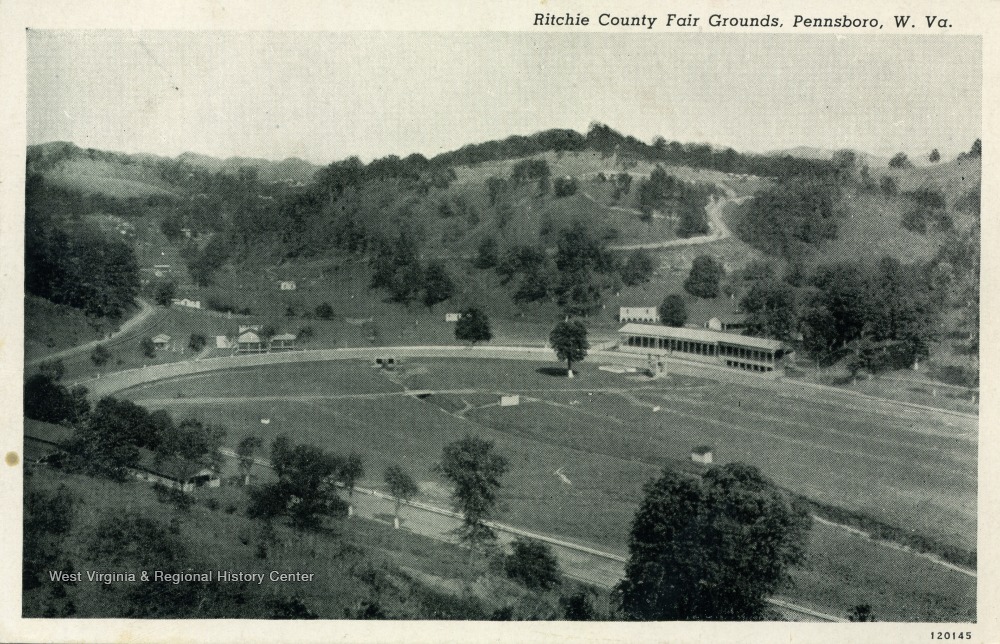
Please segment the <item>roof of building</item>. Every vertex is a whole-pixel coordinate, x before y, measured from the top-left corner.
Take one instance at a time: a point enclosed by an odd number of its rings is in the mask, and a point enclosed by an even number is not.
[[[289,333],[284,334],[276,335],[271,338],[272,340],[283,341],[295,341],[297,336]]]
[[[57,445],[61,445],[70,439],[74,435],[73,429],[63,426],[30,419],[25,419],[23,427],[24,437],[26,439]]]
[[[195,476],[209,473],[216,475],[213,469],[202,464],[185,459],[166,457],[159,455],[152,451],[144,448],[139,448],[139,458],[134,469],[142,470],[158,476],[180,482],[184,482]]]
[[[746,314],[734,313],[732,314],[725,315],[720,315],[714,316],[714,319],[720,320],[719,321],[724,324],[745,323],[746,321]]]
[[[258,343],[262,340],[255,332],[247,330],[240,334],[237,341],[240,343]]]
[[[164,334],[159,334],[152,339],[154,343],[163,343],[171,341],[171,336]]]
[[[698,329],[629,323],[620,328],[619,333],[641,335],[711,343],[720,343],[774,351],[782,348],[785,345],[781,341],[702,329]]]

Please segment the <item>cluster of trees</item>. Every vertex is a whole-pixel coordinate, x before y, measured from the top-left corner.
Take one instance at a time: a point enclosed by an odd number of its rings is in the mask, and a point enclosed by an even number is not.
[[[705,203],[712,190],[706,186],[693,185],[667,174],[661,166],[657,166],[647,179],[640,180],[638,190],[638,205],[645,218],[652,217],[653,211],[672,211],[678,218],[676,233],[679,237],[685,238],[708,233],[709,228],[705,209]]]
[[[85,211],[76,210],[72,203],[64,201],[61,197],[73,193],[50,187],[39,175],[31,174],[26,179],[25,218],[25,289],[30,294],[79,309],[90,316],[119,320],[133,307],[140,285],[138,264],[131,248],[120,240],[111,239],[85,223],[80,217]]]
[[[927,233],[929,229],[944,232],[953,229],[953,221],[946,209],[946,201],[944,195],[938,190],[924,187],[917,190],[903,193],[907,197],[913,202],[902,216],[901,225],[906,229],[923,234]]]
[[[23,412],[25,417],[32,419],[55,424],[65,423],[74,424],[85,421],[91,409],[87,398],[88,390],[83,386],[68,388],[60,382],[64,374],[64,366],[60,361],[50,363],[43,363],[38,372],[28,377],[23,385]]]
[[[813,181],[787,181],[758,192],[735,223],[734,230],[742,240],[770,255],[785,258],[793,261],[803,256],[809,248],[836,237],[838,225],[835,208],[836,189],[832,184]]]
[[[415,245],[410,238],[400,236],[394,243],[382,243],[371,259],[372,274],[371,287],[386,289],[392,301],[408,305],[422,293],[421,300],[429,308],[452,297],[455,291],[454,282],[443,264],[438,261],[430,261],[425,268],[418,258]]]
[[[635,159],[719,170],[725,172],[781,177],[794,176],[828,176],[835,171],[830,161],[779,156],[741,154],[730,148],[716,149],[706,144],[685,144],[675,141],[668,142],[662,137],[658,137],[650,144],[622,134],[602,123],[593,123],[585,135],[566,129],[553,129],[526,136],[512,136],[505,139],[464,146],[458,150],[437,155],[430,162],[434,164],[452,165],[473,165],[482,162],[529,156],[545,152],[557,152],[594,150],[606,155],[618,154],[619,158]]]
[[[295,446],[286,435],[282,434],[274,439],[271,448],[271,464],[278,481],[248,488],[249,502],[248,515],[252,518],[268,521],[284,516],[298,529],[313,529],[321,525],[323,516],[347,516],[348,506],[337,494],[336,483],[341,483],[352,493],[355,482],[364,475],[363,460],[358,456],[341,457],[311,445],[301,444]]]
[[[543,246],[513,245],[501,253],[495,238],[483,238],[473,265],[483,269],[493,268],[500,277],[503,284],[512,286],[512,298],[519,303],[537,302],[554,299],[567,315],[586,315],[599,308],[603,291],[623,283],[629,285],[639,284],[649,280],[655,269],[653,257],[645,250],[635,250],[623,258],[608,249],[609,235],[597,235],[584,223],[576,220],[570,227],[560,230],[557,237],[555,253],[550,257]]]

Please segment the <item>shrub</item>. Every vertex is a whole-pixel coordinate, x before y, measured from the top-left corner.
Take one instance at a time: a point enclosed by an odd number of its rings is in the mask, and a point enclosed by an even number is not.
[[[559,570],[558,563],[550,547],[542,542],[519,538],[512,545],[513,552],[506,558],[505,569],[507,576],[530,589],[541,590],[548,590],[559,583]]]

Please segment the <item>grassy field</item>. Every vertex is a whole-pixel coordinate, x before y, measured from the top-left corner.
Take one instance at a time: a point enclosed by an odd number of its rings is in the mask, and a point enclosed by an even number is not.
[[[504,490],[504,521],[624,554],[630,521],[640,499],[642,486],[665,466],[697,474],[701,469],[687,458],[692,447],[705,443],[715,447],[716,462],[739,460],[755,464],[782,486],[819,502],[869,516],[960,548],[975,548],[976,444],[954,436],[955,430],[928,418],[921,421],[860,414],[846,406],[778,397],[744,386],[677,377],[651,383],[585,368],[576,380],[559,377],[554,365],[501,361],[409,360],[401,371],[385,374],[359,364],[301,365],[159,383],[126,393],[145,404],[228,426],[231,445],[248,432],[263,437],[266,446],[280,431],[339,453],[357,452],[365,458],[367,475],[362,484],[379,487],[383,467],[400,461],[421,484],[423,500],[447,506],[448,491],[431,469],[443,446],[469,432],[492,440],[511,463]],[[968,578],[936,568],[933,585],[912,585],[911,570],[931,570],[930,565],[907,554],[889,553],[851,534],[823,527],[814,533],[809,566],[798,575],[802,592],[818,606],[837,605],[884,587],[881,611],[905,617],[910,609],[929,619],[968,611],[974,584]],[[396,394],[402,385],[453,392],[420,399]],[[506,408],[497,406],[497,392],[522,392],[522,405]],[[279,396],[285,392],[314,399],[295,401],[245,399],[250,396]],[[561,467],[573,485],[562,485],[554,472]],[[207,402],[198,398],[215,396],[232,399]],[[367,399],[356,396],[367,391],[377,394]]]
[[[24,340],[25,359],[28,360],[56,352],[103,337],[101,331],[95,327],[95,321],[90,319],[81,310],[55,304],[42,298],[26,295],[24,301],[24,315],[25,319]]]
[[[63,161],[45,175],[55,185],[86,192],[94,192],[122,198],[137,197],[144,197],[152,195],[171,195],[176,193],[151,169],[139,164],[128,165],[83,157]]]

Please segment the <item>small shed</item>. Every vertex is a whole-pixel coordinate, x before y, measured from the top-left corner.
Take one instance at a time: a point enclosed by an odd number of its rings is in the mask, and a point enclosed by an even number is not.
[[[173,299],[172,302],[174,305],[189,308],[200,309],[202,308],[201,301],[189,299],[190,298],[184,298],[180,299]]]
[[[227,336],[223,335],[217,335],[215,339],[216,349],[229,349],[233,348],[233,343]]]
[[[375,365],[387,369],[393,369],[397,363],[397,359],[393,356],[388,356],[386,357],[381,357],[375,358]]]
[[[296,282],[293,280],[284,280],[280,282],[279,287],[281,291],[295,291],[297,288]]]
[[[455,322],[459,321],[461,317],[461,313],[445,313],[445,322]]]
[[[159,334],[152,338],[152,342],[157,350],[166,350],[169,348],[171,340],[171,336],[164,334]]]
[[[729,315],[721,315],[710,319],[704,324],[705,328],[715,331],[727,332],[728,331],[742,331],[746,326],[746,316],[741,314],[733,314]]]
[[[293,334],[287,333],[273,336],[270,341],[270,351],[279,351],[294,350],[297,336]]]
[[[501,395],[500,404],[501,407],[516,406],[520,404],[520,396],[515,394],[516,395]]]
[[[711,447],[702,445],[694,448],[691,453],[691,461],[705,465],[713,464],[713,452]]]
[[[192,461],[185,459],[162,457],[147,449],[140,448],[138,464],[129,470],[135,477],[150,483],[158,483],[183,492],[190,492],[199,487],[206,487],[215,488],[220,486],[221,482],[218,472],[213,469]]]

